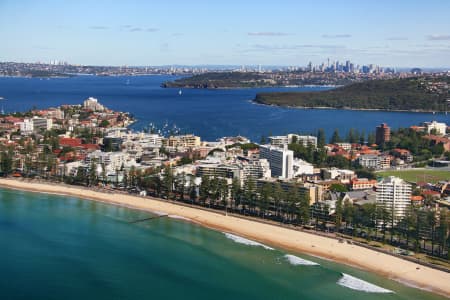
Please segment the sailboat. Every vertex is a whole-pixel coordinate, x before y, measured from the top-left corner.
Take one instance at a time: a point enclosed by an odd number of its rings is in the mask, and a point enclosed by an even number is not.
[[[178,93],[181,97],[182,94],[182,92],[181,88],[178,92]]]

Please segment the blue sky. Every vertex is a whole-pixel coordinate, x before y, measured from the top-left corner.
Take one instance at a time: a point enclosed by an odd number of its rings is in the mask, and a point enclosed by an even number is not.
[[[179,1],[104,1],[100,0],[94,1],[43,1],[0,0],[0,61],[21,61],[25,62],[63,60],[70,63],[106,65],[227,64],[297,65],[304,66],[310,61],[319,63],[327,59],[343,61],[349,59],[358,63],[375,63],[383,66],[410,67],[450,67],[450,1],[442,0],[416,1],[412,0],[306,1],[242,1],[197,1],[193,0]]]

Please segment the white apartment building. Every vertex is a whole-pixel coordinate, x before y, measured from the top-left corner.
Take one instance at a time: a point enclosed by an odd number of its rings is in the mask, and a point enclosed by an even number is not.
[[[33,130],[40,130],[38,129],[46,130],[50,130],[52,127],[53,123],[52,119],[42,118],[34,116],[31,120],[33,124]]]
[[[314,172],[314,166],[311,164],[305,161],[300,159],[294,158],[293,163],[293,176],[295,177],[306,174],[313,174]]]
[[[328,169],[323,169],[323,175],[324,179],[328,179],[339,180],[343,183],[345,184],[349,183],[352,179],[356,178],[355,172],[351,170],[343,169],[332,168]]]
[[[267,159],[270,165],[271,173],[272,177],[284,179],[289,179],[293,178],[293,151],[287,149],[286,145],[282,148],[270,145],[260,145],[260,159]]]
[[[385,155],[367,154],[363,154],[365,155],[360,155],[357,160],[360,165],[366,168],[373,169],[385,169],[390,167],[390,165],[391,161],[389,156]]]
[[[377,205],[386,209],[391,214],[390,218],[392,218],[391,224],[385,224],[388,226],[396,225],[402,218],[406,216],[407,210],[411,203],[411,185],[407,183],[402,179],[393,176],[389,176],[377,184],[376,189],[376,201]]]
[[[24,121],[23,122],[19,122],[20,130],[21,134],[23,135],[27,135],[32,133],[34,128],[33,127],[33,121],[32,123],[31,119],[24,119]]]
[[[431,122],[424,122],[423,124],[428,134],[430,134],[433,129],[435,130],[437,135],[445,135],[447,126],[446,123],[441,123],[439,122],[433,121]]]
[[[254,160],[250,161],[247,163],[241,163],[240,166],[242,170],[242,174],[241,178],[243,183],[247,178],[251,177],[256,179],[259,178],[270,178],[271,176],[271,172],[270,165],[267,159],[260,159],[258,160]]]
[[[87,98],[89,99],[84,100],[83,105],[83,106],[85,109],[89,109],[95,111],[104,111],[105,109],[105,107],[98,102],[98,99],[91,97]]]
[[[125,164],[126,160],[125,153],[121,152],[104,152],[97,150],[88,154],[85,159],[85,162],[89,167],[93,161],[98,164],[104,164],[106,169],[107,173],[114,172],[119,169]]]
[[[317,148],[317,137],[313,136],[305,135],[289,134],[286,136],[272,136],[268,137],[270,144],[274,146],[282,147],[291,143],[294,143],[301,144],[304,146],[312,145]]]

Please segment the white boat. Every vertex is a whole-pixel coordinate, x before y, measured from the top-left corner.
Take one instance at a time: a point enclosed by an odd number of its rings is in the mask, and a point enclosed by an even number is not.
[[[182,95],[182,90],[180,89],[178,93],[180,95]]]

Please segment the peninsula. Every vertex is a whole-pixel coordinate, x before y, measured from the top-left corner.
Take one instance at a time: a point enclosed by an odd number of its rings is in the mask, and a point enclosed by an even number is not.
[[[334,86],[347,85],[355,82],[383,78],[385,79],[398,78],[401,73],[378,73],[374,74],[360,73],[344,73],[322,72],[314,72],[303,70],[290,71],[282,70],[266,72],[248,71],[214,72],[209,72],[181,78],[171,81],[164,82],[161,86],[165,88],[196,88],[205,89],[228,88],[251,88],[274,87],[289,87],[313,85],[322,86]],[[410,76],[407,73],[403,76]]]
[[[372,80],[356,83],[330,90],[313,92],[280,92],[258,93],[254,100],[256,103],[279,106],[305,108],[322,108],[376,110],[409,111],[447,111],[450,101],[447,100],[450,98],[449,89],[450,77],[446,76],[438,77],[415,77],[398,79],[380,80]]]

